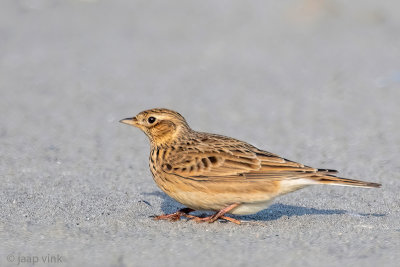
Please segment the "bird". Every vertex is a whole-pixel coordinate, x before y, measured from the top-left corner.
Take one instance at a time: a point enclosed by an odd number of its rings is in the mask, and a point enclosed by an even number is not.
[[[177,112],[164,108],[155,108],[140,112],[136,116],[120,120],[119,122],[137,127],[145,133],[149,139],[150,145],[149,167],[155,182],[162,191],[186,207],[173,213],[154,216],[155,220],[163,220],[178,221],[182,217],[199,222],[214,222],[218,220],[226,220],[240,225],[240,220],[227,216],[227,214],[240,215],[254,214],[268,207],[275,198],[281,195],[295,191],[311,185],[332,185],[374,188],[379,188],[381,184],[337,177],[337,170],[314,168],[298,163],[264,150],[258,148],[246,142],[222,135],[196,131],[190,128],[184,117]],[[214,211],[212,215],[195,216],[189,213],[197,211]]]

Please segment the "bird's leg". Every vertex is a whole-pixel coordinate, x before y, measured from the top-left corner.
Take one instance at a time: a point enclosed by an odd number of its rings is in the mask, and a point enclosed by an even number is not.
[[[225,216],[222,216],[218,218],[223,219],[234,223],[239,225],[240,223],[241,225],[241,221],[239,220],[237,220],[233,218]]]
[[[240,221],[229,217],[225,216],[224,215],[233,209],[240,205],[240,203],[234,203],[223,209],[219,211],[213,215],[206,217],[203,218],[197,217],[193,219],[197,222],[207,222],[211,223],[217,221],[215,220],[222,219],[227,220],[237,224],[240,224]]]
[[[180,220],[180,217],[183,216],[190,218],[194,217],[196,216],[189,215],[189,213],[194,211],[193,209],[189,208],[183,208],[174,213],[157,216],[154,217],[155,220],[165,220],[176,221]]]

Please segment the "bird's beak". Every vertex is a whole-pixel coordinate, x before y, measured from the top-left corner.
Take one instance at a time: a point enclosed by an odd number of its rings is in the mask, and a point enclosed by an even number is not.
[[[137,126],[137,118],[135,117],[131,118],[126,118],[119,121],[119,122],[130,125],[135,126]]]

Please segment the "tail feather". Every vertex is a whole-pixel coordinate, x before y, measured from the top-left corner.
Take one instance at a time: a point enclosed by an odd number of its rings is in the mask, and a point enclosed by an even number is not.
[[[357,180],[350,179],[338,177],[331,175],[326,175],[322,176],[315,176],[311,178],[321,184],[327,184],[343,186],[344,186],[364,187],[369,188],[377,188],[381,187],[381,184],[377,183],[368,182]]]

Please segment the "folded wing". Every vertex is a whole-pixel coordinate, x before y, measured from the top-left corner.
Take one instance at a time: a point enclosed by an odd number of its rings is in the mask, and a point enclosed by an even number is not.
[[[172,173],[184,177],[192,179],[219,181],[227,180],[244,181],[259,181],[265,179],[292,179],[330,174],[337,172],[333,170],[316,169],[283,158],[269,152],[260,150],[248,144],[232,139],[227,140],[225,139],[220,142],[215,138],[210,142],[205,142],[194,145],[195,149],[187,145],[179,151],[176,151],[168,157],[162,167],[165,172]]]

